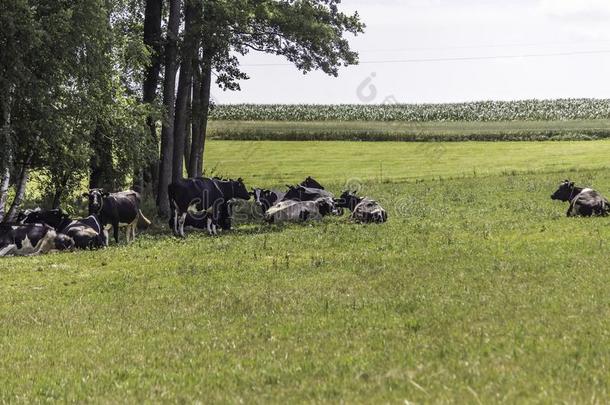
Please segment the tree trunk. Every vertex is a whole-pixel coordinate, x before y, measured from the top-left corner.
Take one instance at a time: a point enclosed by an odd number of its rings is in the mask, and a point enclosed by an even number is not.
[[[165,72],[163,96],[163,102],[166,115],[162,125],[161,144],[161,157],[159,167],[159,183],[157,197],[157,205],[159,210],[159,214],[163,217],[167,217],[170,212],[167,189],[172,179],[172,169],[174,134],[174,115],[175,93],[175,85],[177,61],[177,43],[180,19],[181,0],[169,0],[169,18],[167,30],[167,42],[165,52]]]
[[[189,169],[189,177],[198,177],[202,176],[203,170],[203,158],[204,148],[207,130],[207,124],[210,102],[210,94],[212,71],[211,60],[211,56],[206,55],[201,63],[201,73],[196,71],[195,81],[199,81],[199,85],[196,89],[193,102],[193,137]]]
[[[200,144],[201,128],[201,67],[201,63],[198,59],[194,61],[193,72],[192,114],[191,139],[191,147],[189,151],[190,155],[188,161],[187,169],[189,178],[196,177],[197,173],[198,157],[198,148]]]
[[[115,177],[112,152],[113,146],[113,142],[111,138],[104,135],[102,128],[98,124],[91,138],[90,146],[93,153],[90,159],[90,176],[89,189],[103,188],[109,191],[113,191]]]
[[[184,42],[181,50],[182,60],[180,67],[180,74],[177,93],[175,111],[174,142],[173,161],[172,180],[176,181],[183,178],[184,168],[185,141],[188,113],[187,108],[189,95],[191,91],[192,81],[192,62],[196,55],[198,47],[198,35],[196,17],[197,5],[195,0],[186,0],[184,9],[185,19],[185,29]]]
[[[8,192],[10,184],[10,168],[6,167],[0,181],[0,224],[3,220],[5,215],[5,209],[8,196]]]
[[[23,163],[16,185],[16,192],[15,197],[7,214],[5,218],[5,222],[14,222],[17,216],[20,207],[25,197],[27,183],[29,178],[29,168],[32,155],[27,160]]]
[[[163,0],[146,0],[144,24],[144,44],[150,48],[152,52],[150,63],[147,67],[143,87],[143,102],[153,104],[157,97],[157,89],[163,54],[163,46],[161,25],[162,19],[162,10]],[[145,195],[155,195],[155,191],[158,183],[158,174],[159,160],[152,162],[149,166],[137,172],[134,176],[134,185],[138,184],[141,192]],[[150,133],[151,144],[156,148],[159,144],[156,123],[153,117],[149,116],[147,119],[147,123]]]
[[[203,72],[202,76],[201,91],[201,99],[202,105],[200,121],[200,132],[199,143],[197,146],[198,160],[197,165],[196,176],[202,176],[203,172],[204,162],[205,144],[207,132],[207,125],[209,113],[212,70],[211,60],[207,60],[202,68]]]
[[[190,155],[192,140],[192,136],[191,131],[193,115],[192,112],[192,106],[193,80],[191,80],[191,85],[189,89],[187,100],[187,115],[185,128],[184,157],[185,166],[188,170],[190,163]]]
[[[10,134],[10,100],[8,92],[3,92],[6,94],[0,95],[1,99],[0,107],[1,111],[0,118],[2,121],[0,125],[0,139],[2,139],[3,148],[0,152],[0,222],[3,221],[5,214],[5,209],[8,196],[8,192],[10,185],[10,179],[12,160],[12,152]]]

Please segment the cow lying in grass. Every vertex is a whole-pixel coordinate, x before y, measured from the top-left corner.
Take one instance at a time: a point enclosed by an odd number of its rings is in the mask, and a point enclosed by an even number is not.
[[[567,213],[567,217],[581,216],[585,217],[592,216],[606,216],[610,210],[610,205],[607,199],[598,192],[590,188],[576,187],[574,182],[565,179],[559,186],[557,190],[551,195],[551,199],[570,203]]]
[[[283,201],[270,208],[265,214],[265,220],[269,223],[292,222],[303,222],[309,220],[320,220],[325,216],[333,214],[337,216],[337,208],[332,198],[325,197],[310,201],[295,201],[293,200]]]
[[[52,227],[42,224],[2,224],[0,227],[0,257],[5,256],[16,255],[21,256],[42,254],[54,251],[71,250],[75,244],[73,239],[65,234],[57,233]]]
[[[387,221],[387,213],[376,201],[366,197],[360,197],[356,196],[355,192],[351,193],[349,191],[345,191],[337,202],[337,206],[350,209],[352,212],[349,218],[358,223],[383,223]]]
[[[57,232],[67,235],[73,239],[74,245],[77,249],[94,249],[103,247],[107,245],[107,239],[104,231],[98,218],[94,215],[81,219],[73,220],[60,209],[45,210],[37,209],[35,210],[29,210],[19,214],[18,221],[23,224],[43,224],[51,227]]]

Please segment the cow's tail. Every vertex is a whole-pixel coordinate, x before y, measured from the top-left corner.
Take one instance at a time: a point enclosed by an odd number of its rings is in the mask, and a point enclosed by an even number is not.
[[[144,215],[141,210],[142,209],[138,209],[138,217],[141,222],[145,224],[145,226],[150,226],[152,222],[144,216]]]

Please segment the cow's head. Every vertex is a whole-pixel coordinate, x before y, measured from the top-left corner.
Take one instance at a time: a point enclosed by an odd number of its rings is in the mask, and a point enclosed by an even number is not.
[[[237,198],[245,200],[249,200],[251,196],[251,195],[248,191],[245,184],[244,183],[242,178],[238,178],[237,180],[231,180],[233,191],[233,198]]]
[[[551,195],[551,199],[555,200],[564,201],[569,201],[573,196],[574,189],[575,185],[574,183],[566,179],[561,183],[556,191]]]
[[[53,228],[58,229],[62,223],[69,219],[69,217],[63,210],[58,208],[59,209],[45,210],[38,209],[34,210],[28,210],[23,213],[19,215],[19,222],[26,224],[34,224],[39,223],[48,225]]]
[[[358,205],[362,200],[362,198],[357,196],[355,191],[351,192],[349,191],[345,191],[341,194],[340,198],[335,200],[336,206],[343,208],[347,208],[353,211],[356,205]]]
[[[340,215],[336,205],[333,199],[329,197],[324,197],[322,198],[318,198],[315,202],[318,208],[320,215],[324,216],[329,215]]]
[[[72,237],[69,236],[62,233],[58,233],[55,238],[54,242],[55,248],[55,250],[61,251],[68,250],[73,250],[75,247],[75,242]]]
[[[108,197],[110,194],[102,189],[91,189],[88,193],[84,193],[82,197],[88,198],[88,203],[89,215],[97,214],[101,211],[103,204],[104,198]]]

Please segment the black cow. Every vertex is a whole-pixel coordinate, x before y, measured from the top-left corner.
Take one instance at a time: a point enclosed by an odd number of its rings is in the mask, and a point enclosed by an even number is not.
[[[300,183],[300,187],[301,186],[309,188],[313,188],[317,189],[324,190],[324,187],[318,182],[314,179],[312,177],[308,176],[304,181]]]
[[[99,219],[102,225],[107,230],[112,226],[115,243],[119,243],[119,227],[126,227],[126,243],[135,240],[137,227],[139,218],[147,226],[152,223],[145,217],[140,209],[141,198],[139,193],[131,190],[113,193],[106,192],[102,189],[92,189],[87,193],[82,195],[89,198],[89,215],[96,215]],[[108,243],[108,238],[106,235],[106,243]]]
[[[284,196],[281,201],[286,201],[290,200],[297,201],[312,201],[321,198],[334,198],[333,194],[325,190],[316,188],[305,187],[300,185],[298,186],[292,186],[288,185],[288,190]]]
[[[98,218],[94,215],[81,219],[73,220],[60,209],[44,210],[36,209],[38,210],[29,210],[24,213],[20,213],[18,219],[22,224],[43,224],[51,227],[60,233],[65,234],[72,238],[77,249],[92,249],[101,248],[107,245],[107,236]]]
[[[228,202],[235,198],[249,200],[250,196],[241,178],[237,180],[226,180],[202,178],[182,179],[168,185],[168,194],[173,213],[174,235],[184,237],[184,227],[188,213],[197,218],[207,218],[206,226],[210,235],[216,235],[216,224],[229,220],[228,210]]]
[[[387,221],[387,213],[376,201],[367,197],[358,197],[355,191],[352,193],[345,191],[337,201],[336,199],[337,206],[349,209],[352,213],[350,217],[353,221],[361,223],[383,223]]]
[[[269,208],[270,208],[283,199],[286,193],[281,191],[264,189],[254,188],[250,194],[254,197],[255,202],[261,209],[263,214],[267,212]]]
[[[588,188],[576,187],[575,183],[566,179],[561,183],[556,191],[551,195],[551,199],[565,202],[569,200],[570,204],[567,213],[567,217],[578,216],[606,216],[610,210],[610,205],[607,199],[595,190]]]
[[[65,234],[57,233],[52,227],[42,224],[2,224],[0,227],[0,257],[12,255],[33,255],[42,254],[54,251],[70,250],[74,248],[75,241]]]

